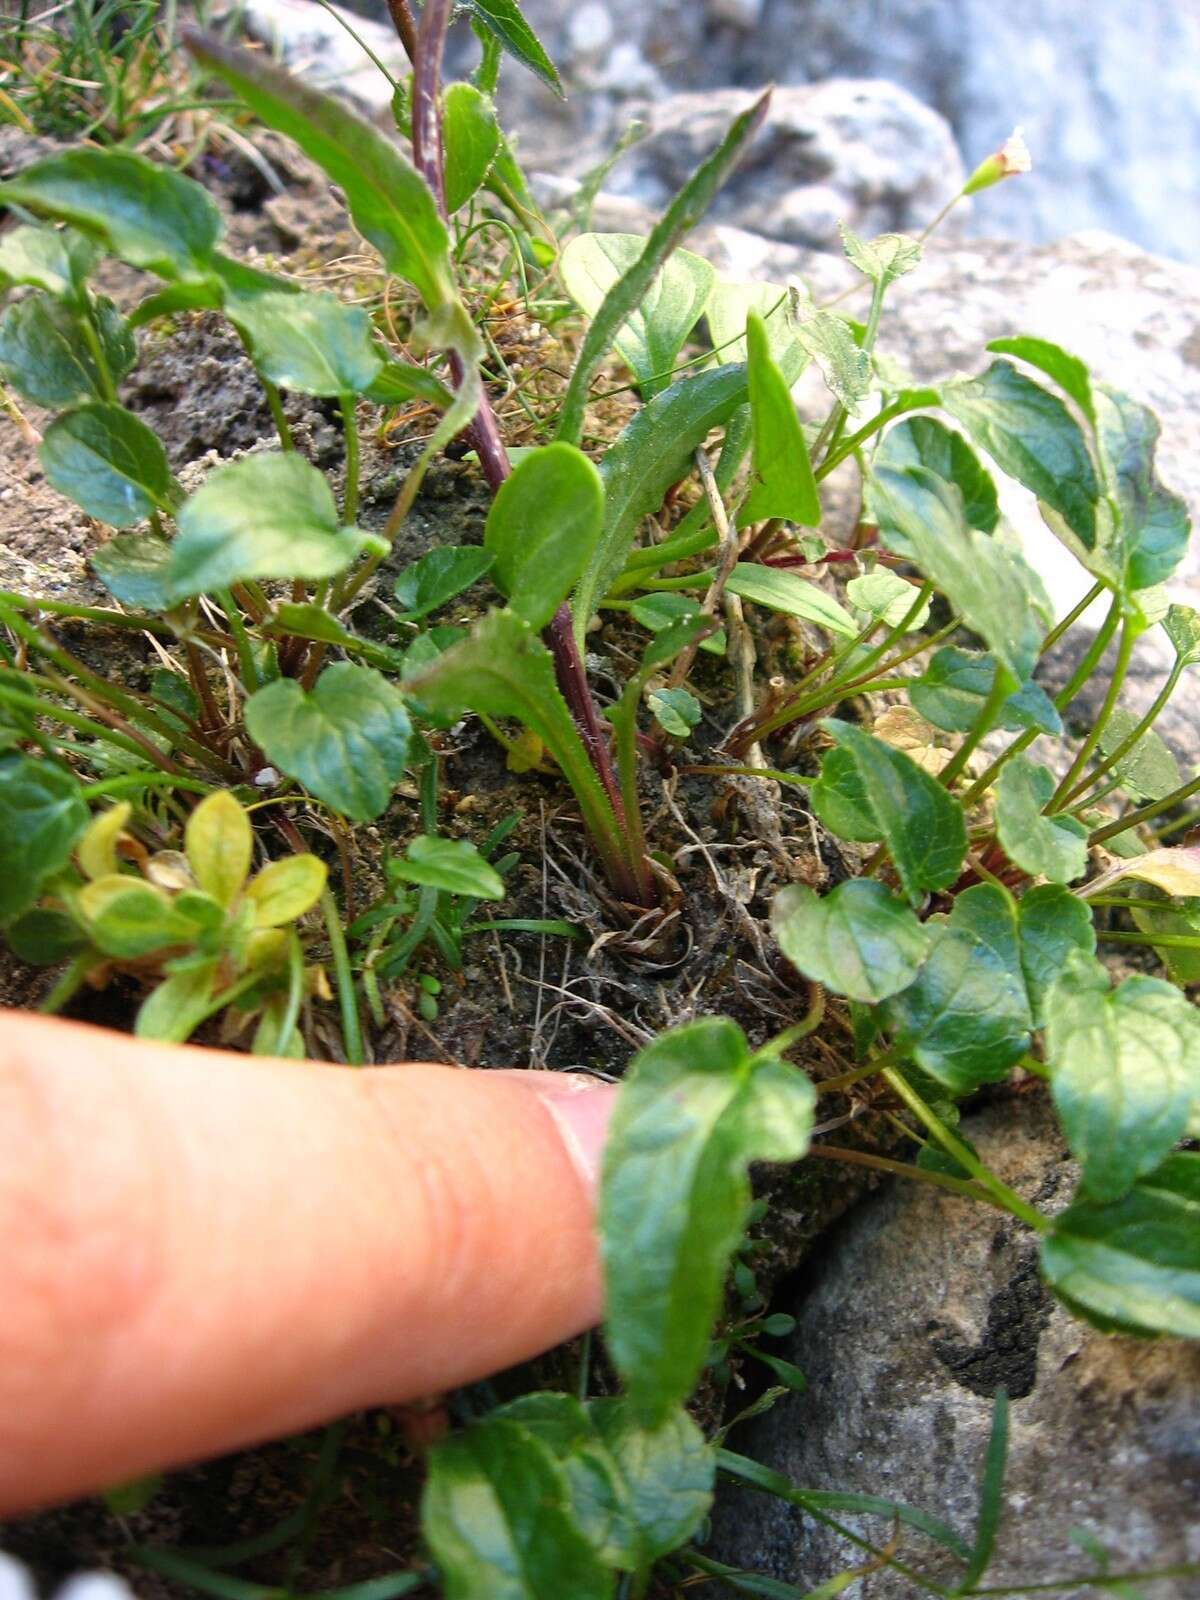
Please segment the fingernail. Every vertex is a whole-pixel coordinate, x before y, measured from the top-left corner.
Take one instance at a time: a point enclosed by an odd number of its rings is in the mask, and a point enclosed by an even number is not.
[[[598,1186],[602,1155],[617,1087],[580,1074],[548,1071],[527,1075],[536,1080],[533,1084],[534,1091],[554,1120],[567,1150],[585,1185],[593,1192]]]

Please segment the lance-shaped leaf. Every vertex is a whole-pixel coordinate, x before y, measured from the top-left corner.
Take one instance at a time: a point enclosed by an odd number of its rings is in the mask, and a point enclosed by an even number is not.
[[[219,790],[203,799],[189,817],[185,830],[185,853],[197,886],[223,906],[230,906],[241,890],[249,873],[253,851],[253,836],[249,816],[230,791]]]
[[[734,120],[718,149],[700,166],[676,196],[646,240],[642,252],[609,291],[590,324],[582,344],[562,404],[556,437],[577,444],[581,436],[584,414],[593,379],[617,335],[644,298],[665,262],[689,231],[697,224],[764,121],[771,96],[769,90]]]
[[[1029,678],[1037,659],[1043,631],[1031,603],[1028,568],[1016,551],[996,539],[967,527],[960,490],[922,466],[900,469],[884,466],[871,475],[870,504],[885,544],[892,547],[894,533],[901,535],[896,546],[915,560],[922,573],[942,591],[970,628],[979,633],[1018,686]]]
[[[502,135],[490,100],[471,84],[458,81],[445,90],[443,106],[444,184],[447,211],[451,215],[464,206],[485,182],[500,147]]]
[[[897,279],[915,269],[920,263],[922,251],[919,240],[900,234],[886,232],[866,242],[843,223],[838,223],[847,259],[878,288],[885,288]]]
[[[606,1145],[601,1186],[600,1229],[606,1288],[608,1348],[626,1384],[635,1415],[649,1426],[664,1421],[691,1390],[703,1362],[729,1261],[744,1228],[750,1197],[747,1169],[752,1160],[796,1160],[807,1147],[815,1095],[801,1072],[777,1059],[752,1055],[739,1028],[725,1019],[704,1019],[662,1035],[636,1058],[621,1086]]]
[[[817,526],[821,519],[821,507],[807,445],[786,378],[771,358],[765,323],[752,311],[746,322],[747,366],[752,422],[752,485],[741,512],[742,523],[747,524],[780,517],[807,526]]]
[[[1000,467],[1058,512],[1086,547],[1094,546],[1096,535],[1096,501],[1101,491],[1082,430],[1063,402],[1018,371],[1009,361],[997,360],[979,378],[947,384],[943,390],[943,405]]]
[[[493,552],[474,546],[437,546],[404,569],[395,580],[394,592],[403,620],[416,621],[437,610],[491,570],[496,558]]]
[[[1163,981],[1135,974],[1111,989],[1107,971],[1092,957],[1071,957],[1046,999],[1046,1048],[1053,1098],[1073,1153],[1081,1163],[1083,1188],[1098,1200],[1116,1200],[1140,1178],[1154,1170],[1184,1134],[1191,1106],[1200,1094],[1200,1014],[1179,990]]]
[[[421,835],[411,841],[403,856],[392,861],[390,870],[405,881],[427,886],[449,894],[492,900],[503,899],[506,892],[503,880],[496,870],[469,840]]]
[[[758,563],[737,562],[728,576],[726,587],[728,591],[765,608],[803,619],[843,637],[854,638],[860,630],[854,620],[832,596],[791,570],[767,567]]]
[[[217,469],[185,504],[178,517],[179,533],[171,548],[167,577],[176,597],[215,592],[237,582],[259,578],[325,579],[345,569],[363,547],[363,536],[340,526],[333,494],[323,474],[295,452],[255,454]]]
[[[69,228],[58,229],[22,224],[0,236],[0,285],[26,285],[41,289],[62,300],[82,304],[86,282],[99,256],[95,242]]]
[[[558,442],[531,451],[520,460],[498,491],[489,510],[484,537],[485,549],[496,558],[491,576],[513,610],[536,628],[544,626],[570,591],[589,560],[601,535],[604,516],[604,487],[598,470],[576,446]]]
[[[957,486],[962,496],[964,515],[969,527],[988,533],[995,529],[999,514],[995,483],[963,436],[932,417],[918,416],[901,420],[886,432],[873,458],[874,467],[890,466],[901,469],[914,466],[926,467],[939,477]],[[892,528],[893,547],[900,553],[901,531]]]
[[[872,1004],[899,992],[913,982],[931,947],[931,934],[908,907],[874,879],[847,880],[821,898],[805,885],[788,885],[774,899],[771,916],[772,931],[783,953],[802,974],[836,993]]]
[[[999,842],[1012,862],[1034,877],[1043,877],[1052,882],[1068,883],[1082,876],[1088,865],[1087,827],[1068,814],[1046,815],[1042,814],[1055,789],[1055,780],[1048,769],[1019,755],[1009,760],[1002,769],[996,787],[996,823]]]
[[[614,347],[636,376],[643,396],[647,399],[667,386],[682,345],[704,311],[715,282],[715,270],[705,259],[679,248],[666,261],[632,314],[614,337]],[[573,238],[560,257],[559,266],[565,288],[586,316],[595,317],[618,280],[638,261],[647,241],[641,236],[622,233],[586,233]]]
[[[712,429],[723,424],[746,402],[748,394],[745,367],[729,365],[679,380],[642,408],[607,452],[600,467],[605,489],[605,517],[601,537],[580,579],[572,603],[575,632],[581,642],[595,606],[624,567],[641,518],[659,510],[669,489],[691,470],[693,453]]]
[[[491,1417],[436,1445],[430,1453],[421,1509],[422,1532],[438,1566],[446,1600],[573,1600],[610,1600],[614,1585],[613,1573],[604,1567],[570,1514],[570,1494],[567,1478],[548,1447],[529,1430],[501,1417]]]
[[[992,690],[997,663],[986,654],[964,650],[956,646],[944,646],[935,653],[924,673],[912,682],[910,696],[913,705],[927,721],[948,732],[966,732],[975,724]],[[994,727],[1010,730],[1033,729],[1056,736],[1063,732],[1061,717],[1047,694],[1031,679],[1004,702]]]
[[[411,363],[387,360],[364,393],[367,398],[381,405],[401,405],[416,398],[440,409],[445,409],[454,403],[454,394],[432,372]]]
[[[68,222],[99,241],[108,252],[131,264],[170,279],[203,279],[211,271],[211,257],[223,230],[220,213],[201,185],[168,168],[125,150],[78,148],[36,163],[0,187],[0,202],[15,202],[42,216]]]
[[[249,297],[226,299],[227,314],[247,339],[256,368],[275,385],[316,396],[333,397],[366,393],[382,371],[384,360],[372,336],[372,322],[364,308],[344,304],[337,296],[326,292],[312,293],[263,292]]]
[[[1018,903],[1020,957],[1033,1027],[1044,1027],[1048,993],[1074,951],[1093,956],[1098,939],[1089,909],[1075,894],[1060,885],[1044,884],[1029,890]]]
[[[36,292],[8,307],[0,321],[0,373],[23,397],[45,408],[59,408],[81,399],[104,398],[105,387],[81,320],[82,313],[44,293]],[[100,300],[94,304],[95,330],[111,380],[118,384],[132,366],[136,352],[126,324],[109,300]]]
[[[178,500],[178,488],[171,475],[165,451],[157,436],[133,414],[116,403],[98,402],[83,405],[61,415],[45,433],[39,455],[50,485],[79,504],[90,515],[117,528],[126,528],[145,520],[155,509],[171,513]]]
[[[356,821],[369,821],[384,811],[406,766],[412,725],[403,695],[375,669],[339,661],[324,670],[310,693],[293,679],[280,679],[257,691],[245,704],[246,729],[269,761],[339,813]]]
[[[557,683],[552,657],[529,624],[508,609],[490,612],[463,641],[442,653],[428,669],[409,680],[406,686],[414,701],[433,712],[457,716],[468,710],[495,716],[513,716],[540,738],[558,764],[577,798],[589,833],[602,851],[612,849],[615,862],[623,859],[622,843],[610,802],[598,780]]]
[[[1031,1014],[1020,959],[1019,926],[1016,902],[1001,888],[986,883],[960,893],[948,919],[931,919],[932,950],[911,987],[886,1002],[884,1017],[898,1047],[955,1096],[967,1094],[982,1084],[1003,1078],[1028,1048]]]
[[[221,77],[265,124],[292,138],[343,191],[356,228],[381,254],[387,269],[411,283],[431,310],[455,298],[447,233],[429,187],[393,141],[331,97],[298,80],[262,56],[254,55],[187,28],[183,35],[186,48],[199,63]]]
[[[1106,1329],[1200,1339],[1200,1153],[1176,1153],[1119,1199],[1105,1203],[1079,1198],[1057,1219],[1041,1247],[1042,1272],[1051,1286],[1071,1307]]]
[[[560,96],[564,94],[557,71],[515,0],[464,0],[465,9],[487,29],[517,61],[524,65]]]
[[[66,866],[74,845],[88,824],[89,815],[78,780],[66,769],[48,760],[37,760],[13,753],[0,755],[0,925],[7,923],[33,905],[46,879]]]
[[[961,807],[939,782],[904,754],[852,724],[827,718],[822,725],[855,766],[863,799],[889,849],[907,898],[918,906],[926,892],[948,887],[959,874],[966,849],[966,828]]]

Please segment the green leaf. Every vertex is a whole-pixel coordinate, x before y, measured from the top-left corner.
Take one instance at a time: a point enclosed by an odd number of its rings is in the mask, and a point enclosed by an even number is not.
[[[70,959],[88,948],[88,940],[76,921],[65,912],[35,907],[20,915],[6,930],[7,943],[17,959],[33,966],[57,965]]]
[[[1002,768],[996,786],[995,818],[999,841],[1011,861],[1033,877],[1043,877],[1055,883],[1069,883],[1082,876],[1088,868],[1087,826],[1066,814],[1042,815],[1056,787],[1054,777],[1047,768],[1019,755],[1009,760]]]
[[[635,1415],[650,1426],[663,1421],[689,1393],[702,1366],[718,1308],[724,1275],[743,1229],[750,1200],[747,1167],[752,1160],[796,1160],[807,1147],[815,1095],[804,1075],[776,1058],[753,1056],[736,1024],[723,1019],[704,1019],[663,1034],[638,1055],[621,1086],[605,1149],[600,1202],[600,1232],[606,1284],[608,1349],[626,1384]]]
[[[89,822],[89,814],[78,781],[64,768],[50,762],[11,753],[0,755],[0,924],[7,924],[33,904],[45,880],[66,866],[75,843]]]
[[[653,633],[660,632],[682,619],[700,617],[701,608],[698,601],[684,594],[672,592],[653,592],[639,597],[630,604],[630,616]],[[726,641],[723,629],[701,640],[699,649],[722,657],[726,652]]]
[[[1152,729],[1148,729],[1112,769],[1127,794],[1138,800],[1157,800],[1171,794],[1183,781],[1176,759],[1161,737]],[[1117,749],[1140,723],[1141,718],[1129,710],[1118,708],[1111,715],[1098,740],[1100,751],[1106,755]]]
[[[927,892],[948,887],[958,877],[966,851],[966,828],[961,807],[944,788],[909,757],[852,724],[828,718],[821,725],[854,763],[866,804],[886,842],[906,896],[916,906]]]
[[[717,150],[700,165],[673,200],[645,242],[640,255],[611,288],[592,319],[582,342],[560,412],[556,437],[578,444],[592,382],[619,331],[642,303],[660,271],[683,238],[697,224],[764,121],[771,96],[768,90],[746,111],[735,118]]]
[[[847,598],[855,609],[883,622],[890,628],[899,627],[912,610],[918,591],[914,586],[886,568],[881,567],[850,580],[846,586]],[[929,602],[925,601],[909,622],[907,632],[923,627],[929,616]]]
[[[1071,955],[1077,951],[1093,956],[1098,939],[1088,906],[1062,885],[1047,884],[1035,887],[1024,894],[1018,904],[1020,958],[1033,1026],[1040,1029],[1045,1023],[1047,995]]]
[[[144,520],[156,509],[172,513],[179,495],[162,445],[152,430],[119,404],[96,402],[82,405],[58,417],[45,433],[39,454],[48,482],[92,516],[117,528],[127,528]]]
[[[562,97],[563,91],[557,71],[534,32],[527,22],[515,0],[463,0],[464,6],[480,24],[493,34],[510,54]]]
[[[26,399],[45,408],[57,408],[81,399],[103,398],[103,384],[82,325],[80,313],[48,295],[37,291],[8,307],[0,321],[0,374]],[[122,320],[108,300],[98,302],[95,309],[99,337],[113,381],[118,383],[131,367],[135,353],[131,338]]]
[[[250,870],[253,850],[253,835],[249,817],[244,808],[229,791],[217,791],[202,800],[189,817],[185,829],[185,853],[197,886],[223,906],[229,907],[242,890]]]
[[[1053,342],[1032,336],[1025,335],[991,340],[986,347],[989,351],[1015,356],[1045,373],[1074,401],[1089,422],[1095,423],[1095,408],[1089,371],[1085,363]]]
[[[433,1447],[420,1511],[422,1531],[439,1569],[447,1600],[601,1600],[608,1600],[613,1591],[613,1575],[605,1569],[571,1516],[567,1478],[546,1445],[518,1423],[492,1417]]]
[[[600,468],[605,490],[605,516],[602,535],[580,580],[572,604],[576,636],[581,641],[596,604],[623,569],[641,518],[659,510],[669,489],[692,470],[694,451],[714,428],[723,425],[748,399],[746,370],[742,365],[728,365],[680,380],[642,407],[606,454]]]
[[[1192,1103],[1200,1094],[1200,1014],[1179,990],[1163,981],[1136,974],[1111,989],[1107,972],[1093,957],[1079,956],[1070,958],[1046,999],[1046,1052],[1053,1098],[1071,1149],[1081,1163],[1083,1189],[1098,1201],[1116,1200],[1164,1159],[1185,1132]]]
[[[58,229],[22,224],[0,236],[0,285],[26,285],[41,289],[61,300],[82,303],[86,282],[100,255],[93,241],[68,228]]]
[[[920,241],[904,235],[893,233],[881,234],[868,242],[863,240],[843,223],[838,223],[845,253],[851,264],[879,288],[885,288],[897,279],[915,269],[920,263],[922,252]]]
[[[925,467],[944,480],[956,485],[962,495],[964,515],[969,527],[988,533],[995,529],[999,515],[995,483],[963,436],[932,417],[918,416],[900,421],[888,430],[874,455],[873,464],[876,468],[886,466],[902,469],[913,466]]]
[[[531,451],[517,464],[496,493],[486,523],[484,545],[495,556],[493,579],[514,612],[535,627],[545,626],[569,592],[593,554],[602,531],[604,516],[604,486],[596,466],[574,445],[558,442]]]
[[[1172,1156],[1122,1198],[1104,1204],[1079,1198],[1055,1220],[1052,1232],[1041,1243],[1042,1274],[1059,1295],[1105,1329],[1200,1338],[1200,1153],[1183,1153]]]
[[[636,377],[645,400],[666,387],[682,345],[704,311],[715,282],[716,272],[705,259],[680,248],[671,254],[612,343]],[[558,260],[565,289],[587,317],[596,317],[611,290],[640,258],[647,240],[637,235],[618,233],[585,233],[571,240]]]
[[[296,79],[261,55],[253,55],[189,28],[182,30],[183,43],[197,61],[226,81],[262,122],[288,136],[343,190],[355,227],[381,254],[388,271],[412,283],[430,311],[455,298],[447,232],[429,187],[393,141],[331,97]]]
[[[1118,514],[1117,528],[1101,526],[1104,544],[1098,566],[1116,574],[1122,591],[1138,591],[1165,581],[1176,570],[1189,542],[1191,527],[1186,502],[1160,485],[1155,468],[1155,453],[1161,428],[1152,411],[1108,386],[1096,386],[1095,395],[1098,440],[1106,477]]]
[[[379,671],[350,663],[334,663],[322,672],[312,692],[305,692],[295,680],[281,679],[257,691],[245,704],[245,727],[268,760],[342,815],[356,821],[369,821],[384,811],[405,768],[412,728],[403,696]]]
[[[327,397],[365,393],[383,370],[383,358],[373,339],[371,319],[362,307],[346,305],[332,293],[301,293],[269,292],[227,301],[227,314],[249,342],[252,358],[259,372],[279,386],[311,395]]]
[[[835,313],[818,309],[809,302],[793,294],[791,308],[791,326],[795,337],[820,368],[827,387],[848,413],[855,414],[871,389],[871,357],[858,344],[848,323]]]
[[[864,780],[852,753],[835,746],[823,756],[819,777],[808,788],[809,803],[818,820],[832,833],[840,838],[864,843],[877,842],[884,836],[871,805]]]
[[[784,375],[771,359],[765,323],[752,311],[747,317],[748,379],[752,419],[752,486],[740,514],[744,525],[779,517],[806,526],[818,526],[822,512],[806,440]]]
[[[1008,361],[997,360],[980,378],[949,383],[943,387],[943,404],[980,447],[1006,472],[1060,514],[1088,549],[1096,538],[1096,503],[1100,489],[1082,431],[1062,401],[1026,377]]]
[[[512,716],[538,736],[556,760],[579,801],[589,833],[598,842],[616,838],[616,820],[557,684],[553,659],[530,625],[508,609],[490,612],[463,641],[442,653],[427,670],[410,680],[407,687],[414,700],[434,713],[457,716],[468,710],[495,716]]]
[[[931,931],[920,923],[910,908],[873,879],[860,879],[843,882],[821,898],[805,885],[788,885],[775,897],[771,914],[772,930],[783,954],[807,977],[838,994],[866,1002],[878,1002],[910,986],[931,949]]]
[[[113,874],[91,881],[79,891],[75,903],[93,942],[100,951],[119,959],[134,959],[179,945],[189,945],[198,933],[196,924],[176,909],[166,891],[142,879],[120,874]]]
[[[211,257],[224,227],[217,208],[201,186],[173,170],[125,150],[78,148],[34,164],[0,187],[0,203],[17,203],[42,216],[71,223],[121,260],[169,279],[203,279],[211,269]]]
[[[473,546],[438,546],[402,570],[395,582],[394,593],[401,610],[401,620],[416,621],[437,610],[491,570],[496,560],[494,552]]]
[[[772,610],[797,617],[845,637],[854,638],[860,630],[852,617],[829,595],[791,570],[764,566],[758,563],[737,562],[725,583],[727,591]]]
[[[431,887],[448,894],[495,901],[503,899],[507,892],[500,874],[468,840],[422,835],[412,840],[403,856],[392,862],[392,871],[405,881]]]
[[[712,344],[723,362],[744,362],[749,358],[745,332],[749,313],[754,312],[764,321],[770,357],[790,386],[795,384],[809,361],[808,353],[796,338],[788,317],[788,290],[770,282],[747,283],[717,280],[704,313]]]
[[[1153,885],[1163,893],[1182,898],[1200,897],[1200,845],[1160,848],[1144,851],[1131,859],[1105,872],[1088,884],[1084,892],[1089,896],[1108,889],[1122,879],[1131,878]]]
[[[1172,604],[1161,623],[1179,659],[1185,667],[1200,664],[1200,614],[1194,608],[1180,604]]]
[[[166,577],[177,597],[211,593],[249,579],[264,578],[323,579],[343,571],[362,550],[362,535],[340,526],[333,494],[325,476],[296,452],[264,452],[218,467],[182,507]]]
[[[326,886],[327,869],[324,863],[310,853],[299,853],[267,864],[246,886],[245,897],[254,914],[254,926],[261,929],[283,927],[309,912],[318,902]]]
[[[700,703],[686,689],[669,687],[650,691],[647,695],[647,704],[659,726],[672,737],[686,739],[698,724],[702,714]]]
[[[452,215],[465,205],[485,182],[501,144],[501,132],[490,100],[470,83],[458,82],[447,87],[443,99],[443,137],[445,157],[444,183],[447,212]]]
[[[1030,598],[1031,576],[1019,553],[997,539],[967,527],[960,490],[922,466],[900,469],[884,466],[871,474],[869,504],[886,546],[914,558],[923,575],[942,591],[969,627],[979,634],[1019,685],[1030,677],[1037,661],[1043,630]]]
[[[909,691],[913,706],[928,721],[944,731],[967,732],[975,724],[992,689],[997,662],[987,654],[967,651],[955,646],[944,646],[935,653],[922,676],[914,680]],[[1005,701],[994,726],[1005,730],[1034,729],[1058,737],[1064,731],[1060,715],[1045,691],[1031,679]]]
[[[407,362],[386,360],[365,392],[365,398],[382,405],[399,405],[413,399],[419,399],[440,409],[448,409],[454,402],[455,396],[432,372]]]
[[[1021,965],[1017,908],[1010,895],[991,884],[982,884],[960,893],[948,918],[929,920],[933,941],[931,952],[912,987],[886,1002],[885,1025],[893,1032],[895,1045],[956,1097],[969,1093],[984,1083],[1002,1079],[1028,1048],[1031,1016]]]
[[[90,563],[98,578],[122,605],[140,610],[165,611],[174,605],[176,597],[168,576],[171,557],[171,544],[154,533],[122,533],[90,553]]]

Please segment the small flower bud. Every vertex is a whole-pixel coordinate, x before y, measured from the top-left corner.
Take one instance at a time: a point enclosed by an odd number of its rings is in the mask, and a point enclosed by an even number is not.
[[[1022,174],[1031,170],[1032,164],[1030,154],[1024,139],[1022,129],[1018,127],[999,149],[982,161],[969,178],[961,191],[963,196],[969,196],[995,184],[1008,177]]]

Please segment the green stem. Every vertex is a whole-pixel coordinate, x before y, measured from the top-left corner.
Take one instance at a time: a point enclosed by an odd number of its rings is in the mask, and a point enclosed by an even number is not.
[[[941,774],[941,782],[949,790],[964,770],[971,756],[992,728],[1006,700],[1019,686],[1009,672],[997,660],[991,689],[972,728]]]
[[[38,1013],[46,1015],[57,1015],[83,985],[91,968],[97,964],[98,958],[95,951],[88,951],[76,957],[60,976],[51,989],[37,1007]]]
[[[117,391],[103,346],[94,323],[92,311],[85,295],[80,322],[84,337],[97,370],[103,399],[114,404],[117,400]]]
[[[345,445],[345,479],[343,497],[342,519],[344,524],[353,525],[357,517],[359,496],[360,446],[355,397],[351,394],[343,394],[340,399]]]
[[[0,685],[0,705],[10,705],[17,709],[50,718],[91,738],[111,744],[140,759],[146,756],[146,749],[133,739],[89,718],[13,689]]]
[[[1048,815],[1063,809],[1069,792],[1088,763],[1113,713],[1130,664],[1133,649],[1142,629],[1127,618],[1122,628],[1117,657],[1100,712],[1078,751],[1070,767],[1059,784],[1045,809]]]
[[[811,1145],[807,1154],[812,1156],[865,1167],[869,1169],[938,1187],[960,1196],[999,1207],[1000,1203],[988,1192],[969,1180],[956,1178],[951,1175],[852,1148],[828,1145]]]
[[[14,608],[20,611],[64,616],[72,619],[93,621],[103,625],[147,633],[162,639],[173,640],[181,636],[182,631],[156,619],[98,607],[83,606],[39,596],[28,596],[0,589],[0,606]],[[219,635],[199,632],[191,636],[220,648],[228,642]]]
[[[1062,811],[1069,808],[1099,780],[1115,768],[1151,727],[1174,691],[1184,669],[1184,661],[1178,658],[1153,704],[1131,732],[1118,744],[1112,752],[1072,789],[1060,798],[1054,809]]]
[[[358,1066],[364,1064],[365,1056],[353,976],[343,930],[335,900],[331,891],[327,887],[322,893],[321,906],[328,938],[338,994],[345,1052],[348,1063]]]
[[[122,774],[87,785],[84,791],[84,797],[90,804],[102,798],[136,792],[144,788],[169,788],[204,795],[213,792],[215,786],[200,780],[164,772],[149,771]]]
[[[241,679],[248,693],[253,693],[260,687],[251,644],[240,609],[230,590],[220,590],[216,596],[228,621],[235,644]]]
[[[1091,645],[1064,688],[1054,699],[1055,706],[1061,712],[1067,707],[1090,677],[1108,645],[1120,619],[1120,599],[1114,596],[1111,606]],[[1024,750],[1039,737],[1040,729],[1027,729],[1005,749],[961,798],[962,805],[968,809],[984,794],[1006,762]]]
[[[885,1067],[882,1075],[893,1090],[943,1148],[984,1188],[991,1194],[999,1205],[1038,1232],[1044,1232],[1050,1227],[1047,1219],[987,1168],[970,1149],[947,1128],[901,1073],[894,1068]]]
[[[852,455],[871,437],[908,408],[898,401],[894,401],[882,409],[865,425],[840,443],[836,451],[831,450],[813,474],[819,482]]]
[[[1050,651],[1059,640],[1105,591],[1105,585],[1098,581],[1077,604],[1046,636],[1039,649],[1039,655],[1044,655]]]
[[[1200,791],[1200,775],[1160,800],[1144,806],[1099,829],[1090,835],[1089,844],[1102,843],[1106,840],[1172,809],[1183,801]]]
[[[1156,947],[1160,946],[1172,948],[1191,949],[1200,949],[1200,935],[1194,936],[1165,933],[1145,934],[1121,931],[1106,932],[1098,929],[1097,938],[1102,941]],[[1162,911],[1165,906],[1159,905],[1155,908]]]

